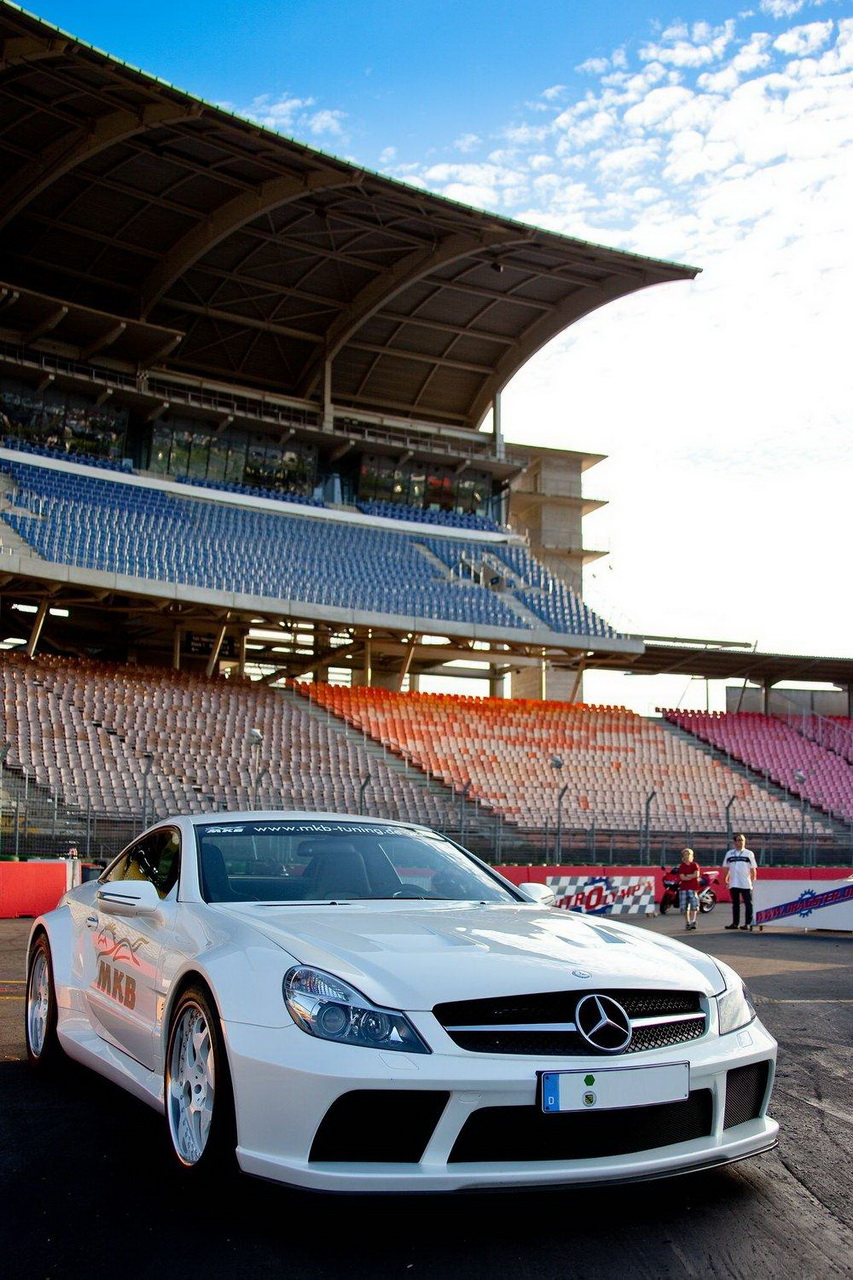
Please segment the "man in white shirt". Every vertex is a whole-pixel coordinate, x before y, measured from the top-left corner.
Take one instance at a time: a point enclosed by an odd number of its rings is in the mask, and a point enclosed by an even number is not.
[[[733,914],[732,923],[726,929],[740,929],[753,931],[753,901],[752,892],[757,873],[757,866],[754,853],[746,847],[746,836],[737,833],[734,837],[734,847],[727,852],[723,860],[723,866],[726,871],[726,884],[730,888]],[[744,906],[744,924],[740,926],[740,912],[741,900]]]

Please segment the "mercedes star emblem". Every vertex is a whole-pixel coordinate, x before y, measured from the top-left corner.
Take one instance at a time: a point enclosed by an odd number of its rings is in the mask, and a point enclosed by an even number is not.
[[[599,1052],[608,1053],[618,1053],[624,1051],[630,1043],[632,1036],[631,1022],[624,1008],[612,998],[604,995],[589,994],[582,997],[576,1006],[575,1019],[579,1033],[588,1044]]]

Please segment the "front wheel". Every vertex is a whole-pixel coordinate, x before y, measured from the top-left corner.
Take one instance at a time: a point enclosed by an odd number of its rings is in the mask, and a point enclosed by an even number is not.
[[[190,986],[179,997],[172,1017],[166,1058],[165,1101],[168,1132],[172,1151],[181,1169],[196,1178],[211,1172],[226,1172],[235,1169],[236,1133],[232,1087],[219,1019],[209,995],[202,987]]]
[[[665,915],[669,909],[671,902],[668,898],[664,897],[661,900],[659,908],[661,915]]]
[[[707,889],[700,894],[700,909],[702,913],[706,913],[712,911],[715,907],[717,903],[717,896],[714,890]]]
[[[62,1053],[57,1033],[57,1008],[50,946],[46,934],[40,933],[34,941],[29,955],[25,1003],[25,1035],[27,1054],[30,1063],[43,1071],[55,1065]]]

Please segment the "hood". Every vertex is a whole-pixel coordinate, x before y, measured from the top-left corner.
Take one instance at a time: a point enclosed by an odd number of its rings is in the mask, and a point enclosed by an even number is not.
[[[642,929],[577,913],[541,909],[537,907],[454,903],[363,903],[341,905],[303,906],[239,905],[225,908],[251,924],[300,963],[329,971],[349,982],[377,1004],[414,1011],[429,1009],[438,1002],[576,988],[672,988],[697,990],[708,996],[723,989],[726,984],[712,959],[674,940],[659,938]]]

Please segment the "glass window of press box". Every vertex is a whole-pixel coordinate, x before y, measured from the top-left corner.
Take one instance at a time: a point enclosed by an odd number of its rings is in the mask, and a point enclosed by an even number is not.
[[[156,423],[152,433],[149,468],[154,474],[176,478],[184,476],[200,481],[241,485],[310,496],[316,485],[317,455],[315,447],[291,441],[284,446],[269,438],[234,432],[222,437],[195,422],[176,418]]]
[[[127,410],[106,403],[98,405],[85,397],[50,386],[41,391],[21,381],[3,378],[0,383],[0,434],[7,439],[66,453],[76,453],[118,462],[123,457],[127,424]]]
[[[362,460],[359,476],[358,498],[360,502],[381,501],[401,503],[419,508],[437,507],[443,510],[487,516],[490,514],[491,494],[489,479],[485,473],[467,471],[457,474],[453,469],[444,467],[426,468],[416,462],[402,466],[394,459],[376,455],[365,455]]]

